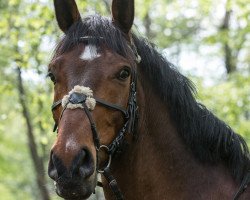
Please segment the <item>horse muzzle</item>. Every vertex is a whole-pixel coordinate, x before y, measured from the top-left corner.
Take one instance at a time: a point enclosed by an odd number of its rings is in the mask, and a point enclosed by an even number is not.
[[[61,197],[65,199],[72,200],[80,200],[87,199],[94,191],[92,183],[90,181],[70,180],[70,179],[66,181],[64,180],[62,180],[55,182],[55,189],[57,194]]]
[[[80,200],[88,198],[94,191],[96,184],[96,172],[94,162],[92,157],[89,151],[83,148],[75,157],[70,167],[66,167],[61,160],[55,153],[51,152],[48,170],[49,177],[54,180],[56,193],[61,197],[65,199],[75,200],[79,199]]]

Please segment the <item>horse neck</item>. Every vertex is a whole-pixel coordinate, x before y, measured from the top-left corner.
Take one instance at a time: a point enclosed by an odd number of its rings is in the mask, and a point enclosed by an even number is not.
[[[171,120],[167,107],[148,83],[143,83],[143,85],[139,85],[139,102],[140,114],[138,130],[138,136],[137,140],[131,143],[126,151],[116,160],[114,160],[112,167],[112,172],[116,178],[119,186],[127,199],[135,200],[144,199],[186,199],[194,197],[194,190],[205,193],[208,185],[204,186],[204,183],[212,182],[213,179],[217,179],[209,189],[216,188],[219,184],[223,184],[231,190],[228,194],[233,195],[235,185],[229,185],[224,183],[232,182],[231,177],[222,165],[217,167],[215,170],[207,166],[203,166],[197,162],[188,148],[184,144]],[[106,199],[111,199],[110,189],[106,186],[104,188]]]

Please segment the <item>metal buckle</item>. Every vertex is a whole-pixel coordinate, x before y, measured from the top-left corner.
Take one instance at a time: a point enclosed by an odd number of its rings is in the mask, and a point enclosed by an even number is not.
[[[97,169],[97,172],[100,173],[104,173],[104,171],[105,169],[110,167],[112,159],[112,155],[108,153],[109,151],[109,150],[108,146],[104,145],[101,145],[98,150],[99,151],[103,148],[108,155],[109,157],[107,165],[100,169]]]

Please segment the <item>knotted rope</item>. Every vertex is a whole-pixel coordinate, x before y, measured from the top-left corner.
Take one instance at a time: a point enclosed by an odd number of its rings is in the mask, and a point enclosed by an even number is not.
[[[96,101],[93,97],[93,91],[88,87],[86,87],[77,85],[67,94],[69,95],[65,95],[62,100],[62,107],[64,108],[73,109],[80,108],[84,108],[83,105],[84,102],[85,104],[89,110],[93,111],[96,105]]]

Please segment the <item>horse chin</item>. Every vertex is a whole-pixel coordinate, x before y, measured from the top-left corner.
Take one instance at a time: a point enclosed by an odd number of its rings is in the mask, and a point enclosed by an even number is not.
[[[72,180],[68,181],[68,180],[63,182],[61,181],[55,182],[55,189],[57,194],[61,197],[66,200],[83,200],[89,198],[90,195],[94,192],[96,185],[96,181],[90,180],[78,180],[76,181]]]

